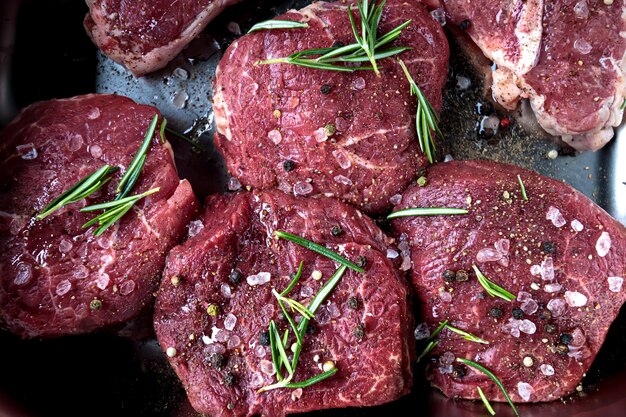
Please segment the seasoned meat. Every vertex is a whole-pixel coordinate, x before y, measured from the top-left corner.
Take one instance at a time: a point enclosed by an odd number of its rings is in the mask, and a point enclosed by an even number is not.
[[[351,207],[332,199],[322,198],[312,200],[290,196],[277,191],[208,197],[206,211],[201,219],[192,222],[192,238],[170,252],[156,304],[154,323],[158,340],[186,389],[190,402],[197,411],[213,416],[276,416],[322,409],[374,405],[392,401],[409,392],[412,382],[412,357],[414,348],[411,334],[412,318],[407,287],[398,270],[386,256],[389,241],[370,219]],[[339,371],[330,378],[304,389],[280,389],[258,393],[260,388],[277,382],[273,372],[268,325],[274,319],[282,335],[288,325],[272,292],[285,290],[301,261],[303,265],[302,278],[288,296],[306,306],[339,267],[334,261],[286,240],[277,240],[272,233],[277,230],[288,231],[323,245],[362,266],[367,272],[348,271],[316,313],[307,332],[293,382],[300,382],[321,373],[325,362],[333,362]],[[289,347],[296,340],[290,331]],[[298,313],[290,312],[297,321]]]
[[[132,318],[150,301],[157,287],[167,251],[178,242],[198,205],[188,181],[179,181],[168,142],[162,145],[155,135],[140,177],[131,194],[137,194],[159,186],[161,190],[140,201],[120,220],[98,237],[93,236],[95,227],[81,227],[98,213],[80,213],[79,208],[113,199],[122,170],[116,173],[107,185],[86,199],[65,207],[38,221],[34,218],[43,208],[82,178],[106,164],[127,168],[137,151],[152,119],[159,111],[152,106],[139,105],[127,98],[111,95],[87,95],[68,99],[39,102],[27,108],[0,133],[0,248],[0,326],[24,337],[48,337],[89,332],[111,324],[122,323]]]
[[[523,402],[550,401],[571,393],[590,367],[626,297],[625,287],[626,229],[579,192],[565,184],[514,166],[483,161],[459,161],[440,164],[427,169],[428,186],[408,188],[396,209],[411,207],[449,207],[466,208],[470,213],[456,216],[410,217],[392,221],[396,234],[411,244],[411,279],[417,291],[421,309],[421,319],[432,332],[443,321],[486,340],[489,344],[471,342],[448,330],[441,331],[439,345],[434,351],[429,373],[432,383],[450,397],[478,398],[476,387],[480,386],[491,400],[504,401],[503,393],[483,373],[461,365],[461,371],[456,370],[455,358],[465,358],[481,363],[499,378],[514,401]],[[512,293],[516,299],[509,301],[488,295],[477,279],[473,265],[491,281]],[[523,198],[517,175],[521,176],[528,198],[527,202]],[[417,332],[420,339],[429,335],[422,324]]]
[[[415,129],[416,97],[411,95],[408,82],[395,58],[380,60],[381,78],[372,71],[357,71],[350,73],[308,68],[283,63],[262,65],[257,61],[284,57],[304,49],[330,47],[338,42],[349,44],[354,42],[345,3],[318,2],[298,11],[292,11],[276,18],[307,22],[310,28],[263,31],[244,36],[229,47],[217,69],[213,101],[217,131],[216,144],[225,157],[229,172],[243,184],[261,189],[278,188],[285,192],[303,196],[335,196],[369,213],[379,213],[392,207],[389,198],[400,193],[414,179],[419,168],[427,162],[419,149]],[[447,41],[440,26],[417,1],[389,0],[386,5],[378,31],[381,35],[412,18],[412,23],[405,29],[396,44],[414,48],[399,55],[434,108],[440,109],[442,101],[441,93],[447,74],[448,48]],[[353,13],[358,14],[353,3]]]

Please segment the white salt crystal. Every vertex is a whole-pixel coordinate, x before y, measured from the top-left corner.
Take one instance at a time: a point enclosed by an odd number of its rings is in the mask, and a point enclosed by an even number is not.
[[[340,184],[342,184],[348,186],[352,186],[353,184],[353,182],[347,177],[342,175],[338,175],[334,177],[334,181]]]
[[[540,370],[544,376],[551,376],[555,374],[554,367],[548,364],[541,364],[540,366]]]
[[[37,158],[38,154],[38,153],[33,143],[29,143],[25,144],[16,146],[16,149],[21,158],[25,160],[33,160]]]
[[[352,88],[356,90],[363,90],[365,87],[366,83],[364,78],[360,77],[358,77],[352,81]]]
[[[96,284],[99,289],[104,290],[108,285],[110,281],[109,275],[105,273],[103,273],[96,279]]]
[[[191,238],[199,234],[204,228],[204,226],[201,220],[197,220],[190,222],[188,226],[188,234],[190,238]]]
[[[577,39],[574,43],[574,48],[582,54],[585,55],[590,53],[592,49],[592,47],[590,43],[583,39]]]
[[[62,253],[66,253],[70,252],[73,246],[73,244],[71,240],[64,238],[63,238],[60,243],[59,246],[59,251]]]
[[[78,279],[82,279],[87,278],[89,274],[89,270],[86,266],[82,265],[77,265],[79,266],[76,266],[72,274],[74,278]]]
[[[596,243],[596,246],[595,246],[598,256],[602,257],[606,256],[610,249],[611,245],[611,239],[608,233],[606,232],[602,232]]]
[[[517,297],[517,301],[522,302],[530,300],[532,300],[532,296],[530,293],[523,291],[519,291]]]
[[[476,260],[480,263],[497,261],[503,257],[503,255],[495,249],[491,248],[484,248],[480,250],[479,250],[476,256]]]
[[[242,186],[240,182],[237,178],[233,177],[232,176],[229,180],[228,185],[228,190],[231,191],[236,191],[242,188]]]
[[[298,181],[293,187],[294,196],[295,195],[305,195],[310,194],[313,190],[313,189],[312,185],[306,182]]]
[[[70,281],[66,279],[67,280],[63,280],[57,284],[56,289],[56,293],[57,295],[62,296],[66,294],[70,291],[71,287],[71,283]]]
[[[226,298],[231,298],[232,294],[232,292],[231,288],[228,284],[224,283],[222,283],[220,287],[220,291],[222,296]]]
[[[545,285],[544,286],[544,291],[548,293],[553,293],[558,292],[562,289],[562,285],[558,283],[549,283]]]
[[[263,373],[270,376],[274,375],[276,372],[274,365],[271,361],[265,360],[261,360],[260,363],[260,368]]]
[[[274,130],[269,131],[267,135],[270,140],[275,144],[279,144],[282,140],[282,136],[279,130],[274,129]]]
[[[396,205],[400,203],[402,199],[402,195],[398,194],[396,194],[389,198],[389,202],[393,205]]]
[[[417,325],[414,331],[414,336],[416,340],[420,340],[427,339],[430,335],[430,331],[426,322]]]
[[[538,303],[531,299],[523,302],[522,303],[520,307],[522,311],[526,314],[531,315],[535,313],[538,309]]]
[[[581,307],[586,305],[587,303],[587,298],[584,294],[574,291],[566,291],[564,296],[567,303],[570,307]]]
[[[620,277],[608,277],[607,281],[608,281],[609,286],[609,290],[613,292],[619,292],[621,291],[624,279]]]
[[[517,383],[518,393],[523,400],[525,401],[529,401],[530,399],[531,394],[533,393],[533,389],[531,385],[525,382],[521,382]]]
[[[553,206],[550,206],[546,215],[546,219],[551,220],[552,224],[557,227],[561,227],[565,225],[567,222],[564,217],[561,213],[560,210]]]
[[[431,13],[432,18],[442,26],[446,25],[446,17],[445,12],[443,8],[436,8],[438,9],[434,9]]]
[[[131,280],[125,280],[120,284],[120,288],[119,289],[120,295],[127,295],[133,292],[136,286],[136,285],[135,281]]]
[[[388,248],[386,254],[387,258],[391,259],[395,259],[399,257],[399,253],[397,251]]]
[[[542,269],[539,265],[532,265],[530,269],[531,274],[534,276],[538,275],[541,273]]]
[[[345,153],[340,150],[336,150],[332,152],[332,154],[335,158],[342,169],[346,169],[350,167],[351,166],[351,162],[350,160]]]
[[[562,299],[558,298],[550,300],[547,304],[547,307],[551,312],[554,317],[557,317],[562,315],[565,311],[565,303]]]
[[[580,220],[575,219],[571,221],[571,226],[574,231],[579,232],[583,230],[584,228],[583,224],[579,221]]]
[[[270,281],[271,275],[269,272],[260,272],[257,274],[248,276],[247,279],[248,284],[252,286],[257,285],[261,285],[266,283]]]
[[[548,257],[542,261],[541,268],[541,276],[543,280],[549,281],[554,279],[554,272],[553,259],[550,257]]]
[[[519,330],[527,334],[534,334],[536,331],[536,325],[531,321],[525,318],[519,326]]]
[[[236,335],[232,335],[229,339],[227,343],[227,347],[230,351],[231,350],[238,348],[241,344],[241,339]]]

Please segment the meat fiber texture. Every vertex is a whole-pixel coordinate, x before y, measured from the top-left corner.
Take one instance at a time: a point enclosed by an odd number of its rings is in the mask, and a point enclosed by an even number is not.
[[[85,0],[90,9],[83,22],[87,32],[101,51],[114,61],[124,65],[136,76],[141,76],[162,68],[184,49],[186,45],[202,31],[207,24],[225,8],[240,0]]]
[[[554,400],[572,392],[590,367],[626,297],[625,289],[626,229],[579,192],[565,184],[514,166],[483,161],[440,163],[428,169],[428,186],[408,188],[396,209],[411,207],[455,207],[469,210],[468,215],[406,218],[392,221],[395,231],[410,243],[412,263],[411,277],[421,304],[421,319],[427,323],[418,325],[416,337],[423,339],[446,319],[451,325],[487,340],[489,344],[471,342],[448,330],[442,331],[430,361],[429,378],[448,397],[478,398],[476,387],[480,386],[490,400],[505,401],[501,391],[485,374],[472,368],[456,368],[455,358],[465,358],[478,362],[490,370],[498,377],[513,400],[517,402],[537,402]],[[490,280],[516,295],[516,300],[510,302],[487,295],[472,272],[473,263]],[[469,280],[447,282],[443,276],[445,270],[469,272]],[[521,176],[529,199],[523,199],[517,176]],[[492,308],[501,308],[502,316],[496,319],[492,316]]]
[[[413,321],[406,282],[385,254],[390,242],[371,220],[353,208],[333,199],[323,198],[312,200],[293,197],[275,190],[262,193],[242,193],[207,198],[207,210],[201,220],[194,221],[190,239],[170,252],[157,298],[154,320],[157,337],[163,349],[176,355],[169,360],[183,384],[193,407],[198,411],[213,416],[277,416],[321,409],[375,405],[392,401],[409,392],[412,382],[413,339],[411,333]],[[366,257],[365,274],[348,270],[315,315],[311,325],[314,332],[305,336],[303,348],[293,382],[302,381],[322,372],[322,363],[333,361],[339,371],[331,377],[305,389],[278,389],[259,394],[258,389],[276,382],[270,349],[259,340],[273,319],[282,333],[289,325],[279,317],[280,308],[271,290],[283,291],[291,281],[289,277],[303,261],[303,275],[290,297],[306,305],[338,268],[338,264],[310,250],[273,236],[275,230],[288,231],[323,245],[354,261],[359,256]],[[213,317],[206,312],[209,305],[217,306],[219,314]],[[337,237],[330,232],[337,225],[344,231]],[[240,273],[240,282],[229,277],[234,270]],[[224,355],[225,362],[215,361],[215,354]],[[321,271],[321,279],[315,279],[313,271]]]
[[[530,0],[505,1],[427,0],[431,7],[444,7],[451,22],[458,24],[466,20],[470,22],[467,32],[482,50],[498,67],[493,73],[493,93],[498,102],[507,108],[514,109],[520,98],[528,98],[540,124],[550,134],[561,136],[564,141],[577,150],[598,150],[614,136],[613,128],[620,125],[623,115],[622,104],[626,95],[625,64],[626,40],[623,35],[626,30],[626,3],[622,0],[611,1],[609,5],[603,0],[560,0],[556,1]]]
[[[228,48],[216,71],[213,103],[217,131],[216,143],[225,158],[229,172],[243,184],[262,189],[277,187],[285,192],[305,196],[330,196],[339,198],[369,213],[379,213],[391,208],[390,198],[403,191],[427,160],[419,149],[415,128],[416,97],[411,95],[408,82],[395,58],[379,60],[381,78],[372,71],[356,71],[352,73],[306,68],[289,64],[258,65],[257,61],[284,57],[303,49],[329,47],[338,42],[350,45],[354,40],[345,3],[318,2],[298,11],[291,11],[277,18],[309,23],[309,28],[262,31],[242,37]],[[449,53],[447,41],[440,26],[417,1],[389,0],[385,7],[379,29],[381,35],[411,18],[412,22],[403,32],[396,44],[414,48],[399,56],[407,65],[413,77],[436,110],[442,105],[442,88],[446,79]],[[285,169],[285,161],[296,165]],[[353,4],[353,13],[358,14]]]
[[[82,225],[97,214],[78,211],[85,206],[111,200],[123,171],[130,163],[142,142],[151,120],[158,110],[151,106],[139,105],[127,98],[111,95],[88,95],[36,103],[27,108],[0,133],[0,168],[2,174],[0,196],[0,326],[25,338],[58,336],[88,332],[131,319],[153,298],[165,260],[166,253],[184,234],[186,225],[199,206],[188,182],[179,180],[168,143],[161,144],[156,134],[148,151],[145,165],[132,193],[137,194],[159,186],[161,190],[140,201],[122,218],[99,237],[94,236],[95,227],[83,229]],[[105,164],[122,168],[106,186],[86,199],[58,210],[38,222],[34,217],[53,200],[82,178],[100,168]]]

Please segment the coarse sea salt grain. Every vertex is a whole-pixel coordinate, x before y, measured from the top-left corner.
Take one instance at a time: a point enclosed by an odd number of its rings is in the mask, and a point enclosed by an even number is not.
[[[259,272],[259,273],[255,275],[251,275],[247,277],[247,283],[252,286],[265,284],[266,283],[270,281],[271,275],[269,272]]]
[[[566,308],[565,303],[562,299],[558,298],[556,298],[551,300],[547,303],[547,307],[551,312],[554,317],[556,317],[560,316],[564,313]]]
[[[579,221],[580,220],[575,219],[571,221],[571,226],[574,231],[579,232],[583,230],[584,228],[583,224]]]
[[[533,389],[531,385],[525,382],[518,382],[517,386],[518,392],[521,398],[525,401],[529,401],[530,399],[531,394],[533,393]]]
[[[269,131],[267,135],[270,140],[275,144],[279,144],[282,140],[282,136],[279,130],[274,129],[274,130]]]
[[[387,249],[387,253],[386,254],[387,258],[391,259],[395,259],[398,258],[399,254],[396,250],[391,249]]]
[[[609,251],[611,247],[611,239],[608,233],[606,232],[602,232],[596,243],[596,246],[595,246],[598,256],[602,257],[606,256]]]
[[[519,326],[519,330],[524,333],[529,334],[534,334],[536,331],[536,326],[532,321],[525,319],[521,322]]]
[[[236,325],[237,319],[232,313],[229,313],[224,320],[224,328],[227,330],[232,331]]]
[[[562,289],[562,285],[558,283],[549,283],[544,285],[544,291],[548,293],[554,293],[559,291]]]
[[[581,307],[586,305],[587,303],[587,298],[584,294],[574,291],[566,291],[564,296],[565,300],[570,307]]]
[[[71,287],[71,282],[68,280],[63,280],[57,284],[56,289],[56,293],[58,296],[62,296],[66,294],[70,291]]]
[[[550,281],[554,279],[554,270],[553,259],[550,257],[548,257],[542,261],[541,268],[541,275],[542,279],[546,281]]]
[[[414,331],[414,336],[416,340],[420,340],[427,339],[430,335],[430,331],[426,322],[417,325]]]
[[[612,276],[607,278],[607,279],[609,286],[609,290],[613,292],[617,292],[621,291],[624,279],[620,277],[616,277]]]
[[[294,195],[305,195],[310,194],[313,190],[313,186],[306,182],[300,181],[295,184],[294,183],[293,189]]]
[[[551,376],[555,374],[554,367],[548,364],[541,364],[540,366],[540,370],[544,376]]]
[[[557,227],[561,227],[565,225],[567,222],[563,215],[561,213],[559,209],[553,206],[550,206],[548,210],[546,215],[546,219],[551,220],[552,224]]]

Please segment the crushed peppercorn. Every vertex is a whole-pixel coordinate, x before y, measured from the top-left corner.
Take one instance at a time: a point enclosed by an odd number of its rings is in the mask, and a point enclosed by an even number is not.
[[[544,252],[552,254],[555,253],[555,246],[554,242],[543,242],[542,245],[542,249]]]
[[[459,282],[463,282],[468,281],[469,277],[469,275],[467,272],[467,271],[461,269],[461,270],[456,271],[456,280]]]
[[[462,30],[466,30],[470,28],[471,26],[471,21],[468,19],[464,19],[466,20],[461,21],[459,25],[459,26]]]
[[[241,272],[237,269],[235,269],[230,273],[229,278],[230,282],[236,285],[237,284],[239,284],[242,280],[243,276]]]
[[[236,381],[236,377],[233,373],[229,372],[224,375],[223,380],[224,385],[229,386],[230,386],[234,385]]]
[[[293,171],[295,168],[295,162],[292,160],[288,160],[290,159],[283,161],[283,169],[287,172]]]
[[[361,304],[358,298],[353,296],[349,298],[347,303],[349,308],[355,310],[359,308]]]
[[[270,336],[268,331],[264,331],[260,333],[259,338],[259,343],[264,346],[269,346],[270,344]]]
[[[323,84],[320,89],[322,94],[326,95],[330,93],[331,91],[331,86],[327,84]]]
[[[455,378],[462,378],[467,375],[465,374],[467,373],[465,367],[461,365],[454,365],[452,371],[452,376]]]
[[[449,282],[454,282],[456,279],[456,273],[453,271],[449,269],[447,269],[442,274],[444,281]]]
[[[355,263],[357,266],[362,268],[366,266],[367,262],[366,256],[360,255],[356,257]]]
[[[568,345],[572,343],[573,337],[571,334],[567,333],[562,333],[559,338],[559,339],[562,344]]]
[[[545,326],[545,330],[546,332],[551,334],[555,332],[556,330],[556,326],[552,324],[548,324]]]
[[[543,320],[548,320],[552,318],[552,313],[551,311],[547,309],[543,309],[540,314],[540,319]]]
[[[341,236],[344,232],[343,228],[342,227],[338,225],[334,225],[331,229],[331,234],[336,237]]]
[[[569,349],[567,345],[560,343],[556,345],[555,349],[558,354],[562,355],[566,355],[569,351]]]
[[[364,324],[360,324],[356,326],[355,327],[353,331],[354,334],[357,339],[363,339],[365,336],[365,326]]]
[[[524,313],[522,309],[518,307],[512,309],[512,316],[516,319],[521,319],[524,315]]]
[[[219,369],[223,368],[226,364],[227,360],[226,356],[220,353],[213,353],[209,358],[209,362],[211,366],[217,369]]]
[[[315,326],[313,324],[309,323],[306,330],[306,334],[310,336],[311,335],[315,334],[316,330],[317,330]]]
[[[503,315],[503,311],[501,308],[497,307],[494,307],[490,309],[489,315],[494,318],[498,319],[502,317]]]

